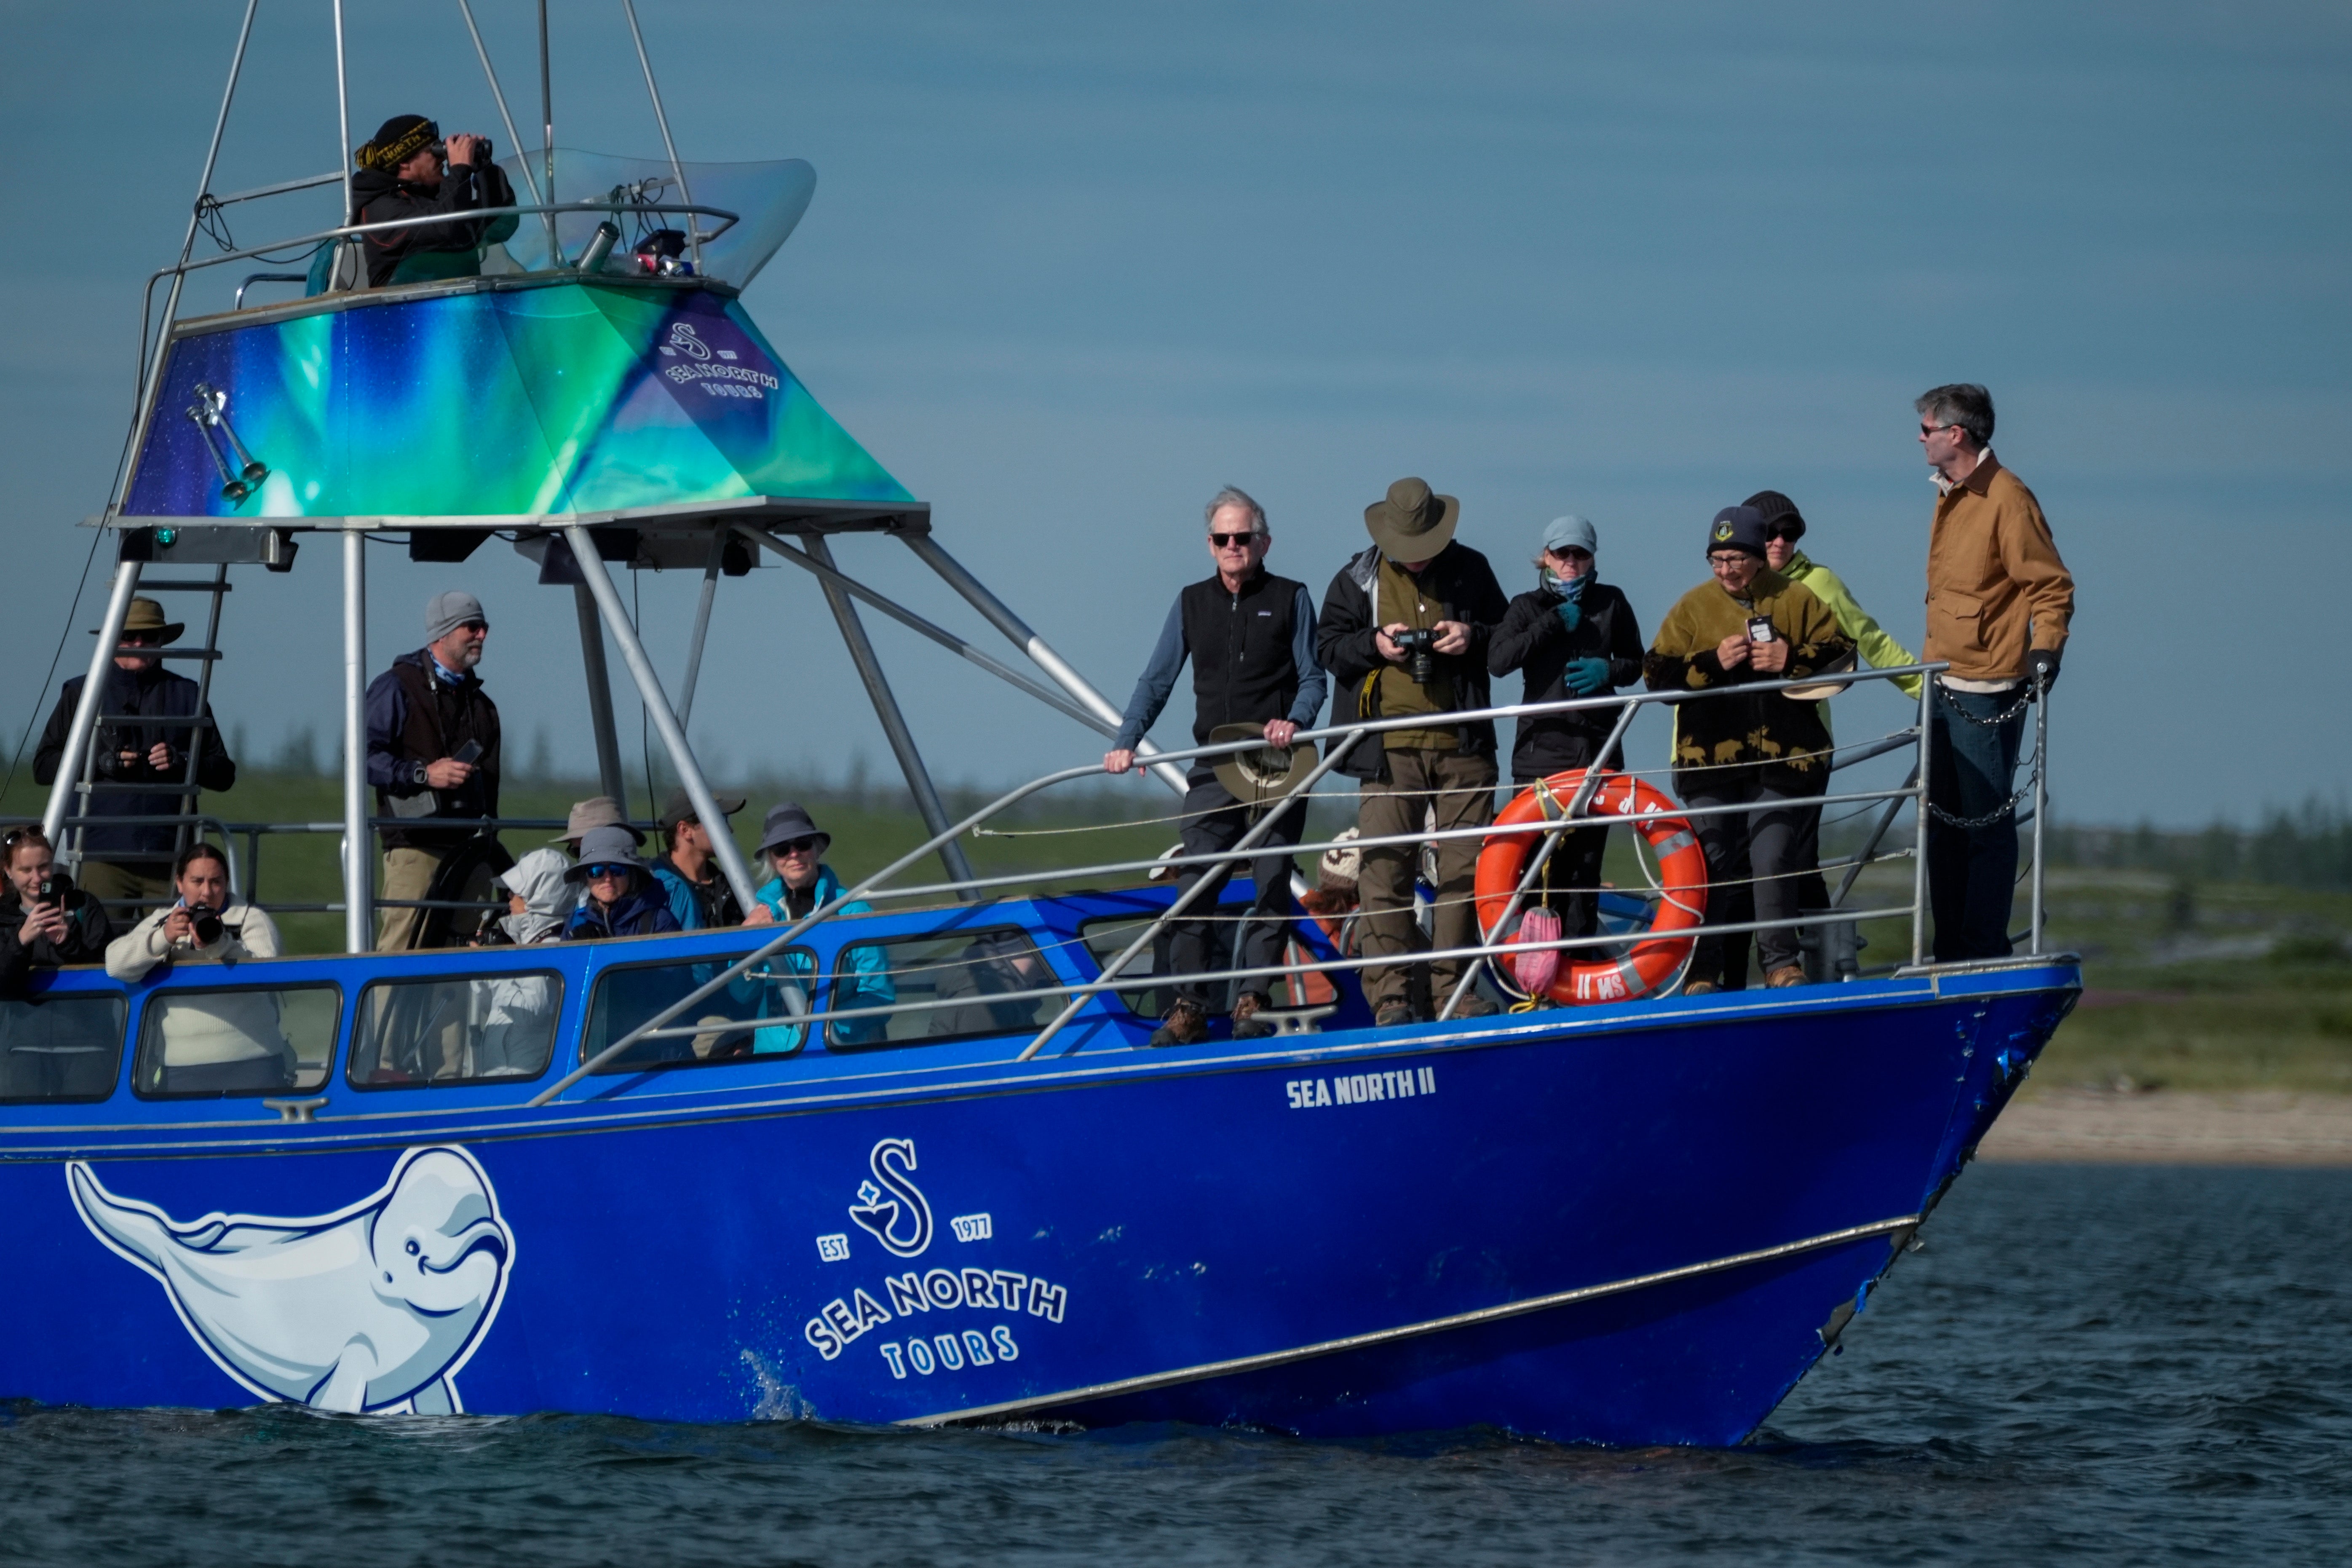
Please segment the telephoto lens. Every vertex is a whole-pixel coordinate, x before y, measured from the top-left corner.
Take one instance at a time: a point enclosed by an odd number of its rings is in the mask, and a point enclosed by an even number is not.
[[[218,913],[205,905],[191,906],[188,911],[192,918],[194,933],[198,946],[208,947],[219,942],[224,931],[224,924]]]

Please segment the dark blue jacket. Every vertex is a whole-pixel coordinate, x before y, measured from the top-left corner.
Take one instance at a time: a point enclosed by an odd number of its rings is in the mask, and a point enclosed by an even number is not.
[[[584,941],[679,931],[681,927],[670,910],[662,889],[641,872],[637,885],[608,914],[598,911],[588,899],[573,912],[562,933],[562,941]]]

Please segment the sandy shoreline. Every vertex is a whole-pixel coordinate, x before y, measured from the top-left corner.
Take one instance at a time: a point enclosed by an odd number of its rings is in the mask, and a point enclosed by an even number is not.
[[[2070,1089],[2051,1090],[2011,1104],[1979,1147],[1980,1159],[2016,1162],[2085,1162],[2195,1164],[2352,1166],[2352,1096],[2304,1095],[2273,1091],[2213,1094],[2168,1090],[2127,1092]]]

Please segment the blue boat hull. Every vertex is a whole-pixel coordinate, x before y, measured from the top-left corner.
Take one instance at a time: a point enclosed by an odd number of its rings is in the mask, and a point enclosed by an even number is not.
[[[1126,1049],[1107,1023],[1070,1056],[1017,1064],[1003,1043],[719,1085],[710,1073],[626,1079],[588,1101],[542,1108],[393,1096],[377,1113],[301,1126],[221,1121],[10,1127],[0,1169],[0,1214],[19,1277],[0,1337],[0,1394],[94,1405],[216,1405],[366,1389],[355,1408],[606,1411],[696,1422],[797,1415],[868,1423],[1021,1419],[1248,1423],[1323,1436],[1488,1425],[1568,1442],[1728,1444],[1749,1434],[1819,1356],[1940,1194],[2078,994],[2074,966],[2054,964],[1159,1050]],[[402,1374],[438,1357],[434,1380],[407,1392]]]

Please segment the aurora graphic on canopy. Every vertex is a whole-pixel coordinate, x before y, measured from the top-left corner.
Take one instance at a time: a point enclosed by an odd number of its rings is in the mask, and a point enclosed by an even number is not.
[[[214,1214],[182,1225],[152,1204],[110,1194],[86,1162],[68,1163],[66,1178],[79,1215],[100,1242],[161,1282],[185,1327],[224,1372],[257,1395],[342,1412],[451,1414],[464,1409],[453,1381],[493,1322],[515,1251],[487,1173],[465,1149],[445,1146],[409,1150],[378,1191],[339,1211],[310,1219]]]

